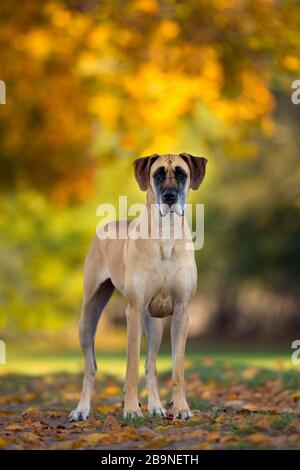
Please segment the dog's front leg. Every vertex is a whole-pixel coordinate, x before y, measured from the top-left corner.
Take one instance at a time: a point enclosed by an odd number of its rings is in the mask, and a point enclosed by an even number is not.
[[[187,419],[192,417],[192,413],[187,403],[185,394],[184,373],[184,363],[185,347],[188,331],[188,316],[185,305],[180,305],[175,308],[172,319],[171,330],[172,356],[173,367],[172,382],[173,391],[172,392],[173,414],[174,418]]]
[[[148,392],[148,411],[150,415],[155,415],[164,417],[168,414],[161,403],[158,392],[157,386],[157,382],[156,359],[161,343],[163,331],[163,322],[161,318],[153,318],[147,314],[145,317],[145,327],[148,340],[147,357],[145,368],[146,384]]]
[[[141,324],[141,309],[136,305],[131,305],[129,304],[126,309],[127,327],[127,366],[125,382],[125,387],[124,418],[144,417],[140,409],[138,398],[139,361],[140,355]]]

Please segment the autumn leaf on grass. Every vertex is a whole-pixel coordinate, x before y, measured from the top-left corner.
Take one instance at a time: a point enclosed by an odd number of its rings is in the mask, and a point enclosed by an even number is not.
[[[41,413],[39,409],[33,407],[29,407],[27,408],[22,412],[22,416],[25,417],[29,415],[36,415]]]
[[[192,438],[197,437],[206,437],[208,433],[206,430],[202,429],[196,429],[194,430],[190,432],[189,431],[189,436],[194,437]]]
[[[295,420],[291,425],[292,428],[296,431],[298,432],[296,433],[300,433],[300,424],[299,420]],[[300,439],[300,434],[299,437]]]
[[[112,406],[108,405],[101,405],[97,407],[97,411],[102,414],[107,414],[111,412],[112,410]]]
[[[218,441],[220,437],[220,432],[218,431],[213,431],[211,432],[207,435],[206,440],[210,442],[214,441]]]
[[[122,428],[121,427],[120,424],[116,418],[116,417],[109,415],[104,419],[103,426],[106,429],[114,430],[118,430]]]
[[[90,430],[95,428],[95,423],[92,421],[86,420],[88,421],[82,421],[74,422],[70,423],[69,428],[70,429],[77,429],[86,430],[84,429]]]
[[[202,443],[197,446],[199,447],[196,447],[196,449],[201,450],[213,450],[214,448],[213,446],[205,442]]]
[[[159,431],[167,430],[169,427],[168,425],[157,425],[159,426],[155,426],[155,429]]]
[[[90,433],[92,434],[81,435],[78,439],[72,440],[66,440],[68,435],[61,435],[64,436],[59,439],[63,442],[54,443],[49,449],[61,450],[78,449],[89,447],[93,447],[105,443],[110,443],[114,442],[112,437],[110,434],[100,433]],[[66,437],[66,439],[63,438]]]
[[[66,415],[61,411],[53,410],[49,410],[44,413],[50,418],[56,418],[61,417]]]
[[[269,406],[253,404],[249,403],[251,404],[247,404],[244,406],[242,411],[255,412],[255,413],[262,412],[266,412],[274,414],[277,414],[279,409],[273,406]]]
[[[23,429],[27,426],[24,426],[24,423],[12,423],[5,426],[5,430],[16,431],[21,430],[25,430]]]
[[[52,450],[66,450],[79,449],[81,446],[81,442],[79,441],[74,441],[68,440],[70,441],[65,441],[56,443],[50,446],[49,449]]]
[[[149,442],[148,442],[138,445],[139,448],[152,449],[160,448],[165,446],[166,444],[166,437],[162,436],[153,439]]]
[[[82,444],[89,446],[94,446],[94,445],[109,441],[112,442],[110,439],[112,437],[108,434],[100,433],[90,433],[92,434],[88,434],[81,436],[78,442],[82,442]]]
[[[299,399],[300,397],[300,390],[296,391],[290,394],[290,397],[297,399]]]
[[[233,435],[225,435],[220,438],[220,444],[225,444],[227,443],[239,441],[239,438],[237,436]]]
[[[226,416],[225,414],[221,414],[215,418],[214,421],[217,422],[222,422],[226,420]]]
[[[24,442],[30,444],[30,446],[35,448],[40,447],[43,445],[42,441],[38,435],[32,432],[24,432],[23,434],[22,432],[21,438],[22,442]]]
[[[240,400],[240,394],[236,393],[232,392],[234,393],[229,393],[226,398],[226,401],[231,401]]]
[[[140,429],[139,427],[139,432],[141,440],[142,439],[152,439],[157,437],[157,433],[151,429],[150,429],[146,427],[141,427]]]
[[[261,433],[254,433],[247,436],[246,440],[251,443],[254,444],[266,444],[268,441],[269,440],[267,436]]]
[[[200,424],[207,420],[206,416],[202,416],[201,413],[198,413],[197,410],[193,410],[194,414],[193,417],[188,420],[188,424],[189,426],[192,425]]]
[[[141,437],[138,429],[132,426],[126,426],[122,432],[117,433],[117,436],[118,442],[124,442],[133,440],[137,440],[141,439]],[[116,433],[112,433],[115,435],[116,435]]]
[[[257,368],[251,367],[246,369],[242,372],[242,377],[249,380],[249,379],[253,379],[257,374],[260,371]]]
[[[254,425],[255,427],[256,428],[260,430],[269,430],[270,428],[270,418],[268,416],[264,416],[262,417],[261,417],[256,421]]]
[[[6,448],[8,444],[6,440],[0,437],[0,449],[2,449]]]
[[[118,385],[110,385],[106,387],[101,391],[101,395],[112,396],[118,395],[120,392],[120,386]]]

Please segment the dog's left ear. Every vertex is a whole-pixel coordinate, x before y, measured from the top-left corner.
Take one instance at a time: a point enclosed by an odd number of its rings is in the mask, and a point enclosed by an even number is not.
[[[199,157],[184,153],[179,154],[188,165],[190,170],[190,185],[191,189],[196,190],[198,189],[205,176],[206,170],[207,159],[203,157]]]
[[[152,154],[154,155],[144,157],[137,159],[133,162],[134,168],[135,177],[141,190],[144,191],[148,190],[149,184],[149,174],[151,165],[160,157],[156,154]]]

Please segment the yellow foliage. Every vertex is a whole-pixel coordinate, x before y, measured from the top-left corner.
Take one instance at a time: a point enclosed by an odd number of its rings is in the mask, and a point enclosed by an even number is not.
[[[87,198],[96,171],[114,155],[134,156],[145,153],[149,150],[165,152],[184,148],[191,143],[185,132],[186,126],[193,130],[193,122],[204,131],[193,133],[193,148],[200,150],[208,140],[213,145],[218,144],[226,154],[241,157],[254,155],[257,149],[249,137],[254,128],[269,137],[275,132],[272,114],[276,104],[270,85],[275,76],[277,86],[283,86],[289,73],[294,75],[300,72],[298,23],[300,15],[299,8],[274,7],[274,2],[260,2],[251,8],[247,2],[217,0],[210,5],[205,1],[194,2],[190,0],[179,5],[172,2],[165,11],[156,0],[127,0],[116,5],[106,0],[97,4],[94,8],[77,9],[65,1],[42,2],[31,0],[21,5],[13,0],[8,7],[0,6],[12,12],[8,19],[5,9],[0,30],[0,45],[2,53],[1,75],[10,85],[10,97],[3,111],[3,122],[1,128],[1,153],[12,169],[12,180],[21,177],[25,182],[54,194],[56,200],[65,201]],[[214,118],[214,125],[208,123],[206,116]],[[201,106],[203,114],[197,113]]]

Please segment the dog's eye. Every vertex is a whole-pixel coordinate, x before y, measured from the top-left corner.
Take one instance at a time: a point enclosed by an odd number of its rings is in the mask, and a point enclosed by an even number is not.
[[[162,180],[166,177],[165,176],[166,171],[164,167],[159,167],[153,174],[153,178],[157,181],[164,181]]]
[[[180,181],[185,182],[187,177],[187,173],[181,167],[177,166],[175,169],[175,175],[176,179]]]

